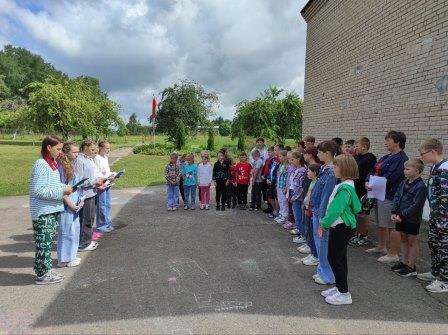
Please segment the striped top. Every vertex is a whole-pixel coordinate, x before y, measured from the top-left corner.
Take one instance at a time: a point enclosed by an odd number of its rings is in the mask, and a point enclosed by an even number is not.
[[[30,184],[30,188],[29,197],[31,217],[33,221],[37,220],[39,216],[64,211],[63,198],[63,192],[66,185],[60,182],[60,175],[58,170],[52,170],[46,161],[42,157],[35,162],[35,163],[32,169]]]

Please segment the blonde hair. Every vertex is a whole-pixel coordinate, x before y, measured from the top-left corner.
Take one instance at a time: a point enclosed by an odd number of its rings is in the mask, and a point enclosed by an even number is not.
[[[418,170],[420,174],[423,172],[424,168],[424,163],[421,159],[413,158],[405,162],[404,165],[406,167],[412,167]]]
[[[364,146],[368,149],[370,149],[370,140],[366,137],[362,137],[357,140],[357,142],[358,144]]]
[[[74,172],[74,168],[73,164],[69,159],[67,155],[70,153],[72,146],[77,146],[75,142],[71,141],[70,141],[63,143],[62,151],[60,155],[58,156],[57,160],[62,166],[63,167],[65,180],[68,181],[72,180],[75,174]]]
[[[342,154],[337,156],[336,156],[333,163],[334,165],[339,167],[340,171],[341,178],[346,179],[350,179],[354,180],[359,178],[359,173],[358,166],[356,162],[356,161],[352,155]]]
[[[439,140],[432,138],[433,139],[428,139],[422,142],[422,143],[419,148],[419,150],[429,151],[434,150],[440,155],[443,151],[443,146],[441,142]]]
[[[192,153],[190,153],[186,155],[187,160],[189,158],[191,158],[191,159],[194,164],[194,154]]]

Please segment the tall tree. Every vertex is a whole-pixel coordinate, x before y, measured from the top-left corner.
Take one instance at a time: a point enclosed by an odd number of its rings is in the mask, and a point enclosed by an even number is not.
[[[138,135],[142,134],[143,129],[141,124],[137,117],[136,113],[133,113],[129,118],[129,120],[127,124],[126,123],[126,128],[127,128],[130,135]]]
[[[208,117],[212,115],[214,107],[218,104],[218,98],[215,92],[206,92],[202,86],[192,81],[183,80],[170,87],[166,88],[161,92],[162,98],[159,104],[157,120],[157,130],[168,135],[168,140],[177,145],[182,143],[179,137],[179,133],[186,133],[195,134],[199,125],[207,125],[208,121]]]

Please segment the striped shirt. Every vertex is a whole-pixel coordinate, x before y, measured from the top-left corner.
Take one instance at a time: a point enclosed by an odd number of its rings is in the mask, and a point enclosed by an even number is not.
[[[30,184],[29,200],[30,206],[31,217],[33,221],[38,220],[39,216],[64,211],[63,198],[63,192],[66,185],[60,182],[60,175],[58,170],[52,170],[48,164],[44,159],[40,158],[35,163],[32,169]]]
[[[288,174],[287,166],[284,164],[280,164],[280,166],[277,173],[277,188],[281,188],[282,189],[286,187],[287,186]]]

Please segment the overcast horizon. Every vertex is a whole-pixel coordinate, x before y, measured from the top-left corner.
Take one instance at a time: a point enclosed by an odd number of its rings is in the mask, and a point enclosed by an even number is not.
[[[303,97],[306,24],[299,14],[307,1],[283,0],[280,7],[277,1],[267,0],[228,1],[220,0],[158,0],[112,1],[98,0],[62,1],[0,0],[0,48],[8,44],[25,48],[40,55],[58,69],[72,76],[87,75],[98,78],[104,91],[115,101],[122,106],[122,116],[127,120],[134,111],[143,123],[147,122],[152,96],[181,79],[193,80],[204,86],[205,90],[218,92],[221,104],[216,115],[229,119],[233,118],[235,104],[244,99],[252,99],[271,85],[294,91]]]

